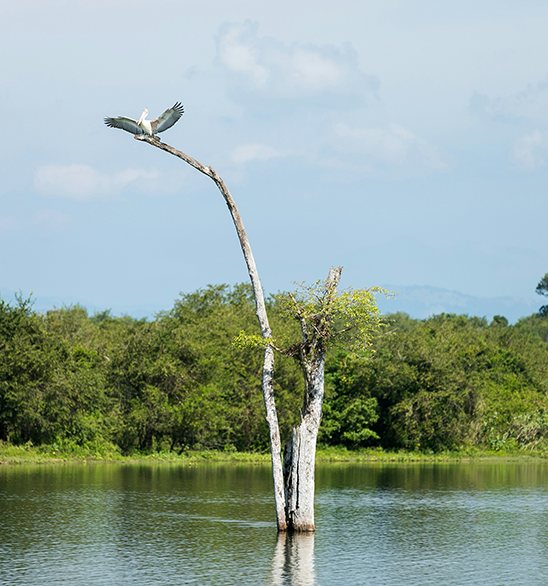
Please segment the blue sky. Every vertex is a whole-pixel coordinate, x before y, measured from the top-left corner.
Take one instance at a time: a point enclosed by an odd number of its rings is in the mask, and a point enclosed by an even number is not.
[[[231,189],[243,216],[266,293],[289,289],[294,281],[313,281],[325,276],[330,265],[344,265],[344,286],[435,287],[482,298],[512,297],[542,303],[533,291],[548,268],[546,241],[548,154],[548,7],[546,1],[465,0],[285,1],[272,2],[234,1],[23,0],[0,3],[0,19],[5,23],[0,40],[0,102],[4,119],[0,192],[0,293],[21,290],[56,304],[80,302],[87,306],[138,315],[170,308],[177,295],[213,283],[238,283],[248,278],[227,209],[212,182],[178,160],[103,124],[104,116],[126,115],[137,119],[146,105],[152,119],[179,100],[185,105],[185,116],[161,139],[216,169]]]

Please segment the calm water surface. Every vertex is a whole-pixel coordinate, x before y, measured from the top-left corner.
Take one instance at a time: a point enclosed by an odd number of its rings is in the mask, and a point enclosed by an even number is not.
[[[269,467],[233,466],[196,467],[117,465],[0,467],[0,582],[1,586],[98,585],[278,585],[335,586],[340,585],[409,586],[430,585],[533,586],[548,585],[548,463],[473,463],[467,464],[320,466],[317,471],[316,516],[317,533],[313,536],[277,538]]]

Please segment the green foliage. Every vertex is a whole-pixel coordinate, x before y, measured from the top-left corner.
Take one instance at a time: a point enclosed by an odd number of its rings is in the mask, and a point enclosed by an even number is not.
[[[547,321],[534,317],[515,326],[505,326],[496,320],[490,327],[484,319],[444,314],[421,321],[411,319],[405,315],[394,315],[390,333],[378,337],[374,342],[376,353],[373,359],[356,363],[352,375],[360,395],[365,399],[371,397],[377,400],[379,418],[370,428],[380,436],[379,444],[387,449],[432,450],[459,449],[466,445],[493,446],[494,438],[514,438],[516,447],[527,447],[527,442],[541,442],[546,435],[536,414],[548,408],[547,392],[548,372]],[[535,421],[536,434],[522,429],[526,421]],[[339,364],[335,370],[338,377],[344,371]],[[326,413],[332,399],[326,396]]]
[[[303,343],[276,337],[275,344],[287,346],[281,351],[298,357],[298,349],[303,345],[311,347],[304,350],[313,352],[317,347],[323,350],[336,345],[362,354],[371,349],[373,336],[385,325],[377,305],[375,294],[379,293],[389,295],[386,290],[376,287],[368,289],[350,289],[339,291],[328,286],[326,282],[321,280],[308,287],[303,283],[299,285],[297,290],[292,293],[276,295],[275,300],[281,312],[285,317],[300,322]]]
[[[537,285],[535,292],[540,295],[548,296],[548,273],[546,273],[542,279],[541,279]]]
[[[319,443],[326,445],[339,445],[353,448],[366,446],[379,439],[378,434],[370,428],[378,421],[378,400],[368,394],[368,388],[367,371],[362,366],[363,361],[348,353],[339,352],[328,360],[326,367],[326,397],[323,410],[322,423],[319,433]]]
[[[503,327],[508,326],[508,320],[506,317],[498,315],[494,315],[492,323],[491,325],[495,326],[499,326]]]
[[[240,349],[249,348],[264,348],[271,344],[275,341],[271,338],[267,339],[262,336],[258,334],[248,334],[242,329],[234,339],[233,342],[236,348]]]
[[[14,305],[0,301],[0,440],[15,445],[48,446],[47,453],[85,454],[178,452],[186,454],[198,449],[218,451],[266,451],[268,441],[260,383],[264,342],[260,338],[250,286],[211,286],[176,299],[173,308],[151,321],[113,317],[108,311],[89,316],[81,306],[62,307],[43,315],[33,311],[31,300],[20,298]],[[384,327],[373,306],[372,292],[347,291],[328,299],[317,285],[291,295],[269,298],[268,310],[277,345],[291,347],[302,335],[295,311],[324,332],[327,346],[326,391],[319,440],[323,446],[342,446],[348,449],[417,450],[428,452],[463,449],[519,450],[548,449],[548,318],[536,314],[511,325],[500,315],[489,324],[481,318],[444,314],[417,321],[404,314],[392,315]],[[297,361],[283,355],[277,358],[274,385],[282,436],[287,438],[302,403],[303,373]],[[361,320],[362,311],[373,315]]]
[[[32,312],[30,302],[19,299],[17,306],[13,307],[1,299],[0,304],[0,350],[1,354],[0,371],[0,439],[21,443],[45,436],[52,437],[49,423],[43,416],[44,403],[43,398],[54,377],[55,348],[49,344],[40,319]]]
[[[48,329],[49,321],[41,315],[32,312],[29,302],[20,299],[15,307],[0,301],[0,348],[2,353],[0,364],[0,438],[16,443],[31,441],[36,443],[50,442],[57,438],[70,437],[80,442],[93,441],[104,434],[108,404],[104,384],[104,373],[101,368],[102,360],[96,351],[79,346],[71,323],[78,313],[78,319],[86,321],[87,317],[79,308],[60,311],[56,314],[55,327]]]
[[[217,418],[208,422],[217,432],[216,440],[210,437],[209,444],[200,439],[201,446],[219,448],[232,444],[237,450],[252,449],[267,449],[268,438],[261,387],[261,379],[264,344],[235,344],[234,340],[241,337],[240,332],[245,331],[246,340],[260,338],[251,286],[239,285],[233,288],[224,285],[210,287],[188,295],[183,295],[165,319],[174,323],[181,334],[201,358],[197,364],[194,374],[196,381],[210,389],[215,389],[221,407]],[[275,387],[282,435],[288,434],[298,408],[298,395],[296,390],[300,385],[301,375],[296,366],[286,359],[278,361],[276,368]],[[272,322],[275,329],[283,332],[285,328],[273,311]],[[185,440],[181,444],[193,446]]]
[[[547,272],[539,282],[535,290],[538,295],[548,296],[548,274]],[[539,316],[544,317],[548,317],[548,305],[544,305],[539,308],[539,313],[538,311]]]

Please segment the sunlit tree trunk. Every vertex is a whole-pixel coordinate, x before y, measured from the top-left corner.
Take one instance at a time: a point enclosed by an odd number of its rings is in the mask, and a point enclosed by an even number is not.
[[[293,428],[291,437],[284,448],[284,479],[286,499],[286,516],[290,530],[298,532],[307,532],[315,530],[314,517],[315,465],[316,442],[320,423],[324,390],[324,379],[325,351],[315,358],[309,366],[308,379],[305,385],[308,403],[303,406],[300,425]]]
[[[331,268],[325,286],[327,304],[317,323],[311,323],[300,316],[302,338],[297,357],[302,367],[305,384],[303,404],[301,411],[301,423],[292,429],[292,435],[284,450],[284,481],[286,508],[286,517],[289,531],[297,532],[311,532],[315,530],[314,515],[315,465],[316,443],[321,419],[324,391],[324,375],[327,340],[322,334],[321,320],[330,320],[329,307],[329,299],[335,295],[343,268]]]
[[[256,306],[256,313],[264,340],[270,340],[272,335],[267,316],[263,292],[251,248],[239,213],[234,200],[224,182],[214,169],[200,163],[191,157],[156,139],[145,135],[136,135],[135,139],[146,142],[181,159],[213,180],[221,193],[229,209],[236,229],[247,267],[253,289]],[[281,455],[281,444],[277,414],[274,398],[273,383],[274,361],[274,352],[272,347],[269,343],[265,348],[262,377],[262,388],[267,421],[270,435],[271,455],[277,525],[279,531],[286,531],[288,527],[286,515],[284,484]]]

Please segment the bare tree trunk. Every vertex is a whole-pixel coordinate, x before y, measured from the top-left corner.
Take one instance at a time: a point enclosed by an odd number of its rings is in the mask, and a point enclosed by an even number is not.
[[[304,397],[300,425],[293,428],[292,436],[284,448],[284,484],[288,530],[296,532],[315,532],[314,513],[315,463],[316,443],[321,419],[324,391],[324,376],[326,351],[325,342],[314,327],[302,320],[301,324],[303,343],[299,360],[303,369],[305,384]],[[329,300],[336,292],[343,268],[331,268],[325,283],[326,298]],[[326,318],[330,319],[329,313]]]
[[[324,378],[325,352],[312,365],[310,375],[311,379],[308,391],[313,398],[301,415],[301,424],[293,428],[292,436],[287,443],[284,450],[284,473],[286,516],[290,530],[298,532],[314,531],[314,490],[315,486],[314,477],[316,458],[316,442],[322,414],[322,406],[324,391]]]
[[[270,340],[272,335],[267,316],[263,292],[251,248],[239,213],[234,200],[224,182],[213,168],[203,165],[191,157],[156,139],[145,135],[136,135],[135,139],[146,142],[179,158],[209,177],[214,181],[223,196],[231,214],[245,259],[253,289],[256,306],[256,313],[264,340]],[[273,384],[274,354],[271,344],[265,347],[262,378],[262,387],[267,421],[270,433],[271,455],[277,525],[279,531],[286,531],[288,527],[286,515],[284,486],[281,456],[281,444],[277,414],[274,398]]]
[[[293,428],[291,437],[284,448],[284,479],[286,495],[286,517],[288,521],[289,530],[297,532],[315,532],[314,515],[315,466],[316,442],[320,423],[324,391],[324,378],[325,352],[322,352],[310,366],[307,394],[309,399],[308,405],[301,412],[302,419],[300,425]]]

